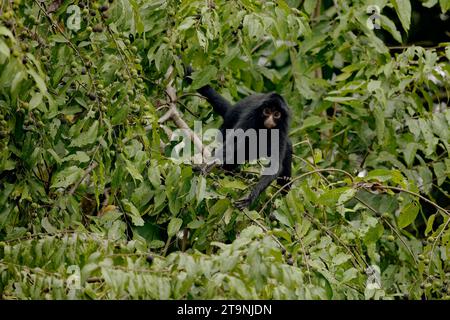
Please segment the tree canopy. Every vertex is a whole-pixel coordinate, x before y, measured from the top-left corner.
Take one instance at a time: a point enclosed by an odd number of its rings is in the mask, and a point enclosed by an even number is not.
[[[2,299],[343,299],[449,299],[450,263],[450,112],[449,105],[450,75],[450,32],[426,27],[448,38],[431,43],[413,43],[422,12],[434,12],[436,24],[449,15],[450,0],[299,1],[201,0],[142,0],[0,1],[0,294]],[[294,145],[292,190],[283,198],[275,184],[266,190],[250,210],[239,211],[232,205],[257,179],[263,165],[259,163],[246,164],[239,173],[225,174],[219,169],[206,176],[196,173],[188,162],[176,161],[170,155],[179,142],[171,138],[174,131],[185,125],[195,136],[194,121],[202,121],[203,130],[219,127],[221,120],[195,90],[209,83],[232,102],[253,93],[275,91],[284,97],[293,113],[289,135]],[[190,86],[183,80],[187,64],[195,69]]]

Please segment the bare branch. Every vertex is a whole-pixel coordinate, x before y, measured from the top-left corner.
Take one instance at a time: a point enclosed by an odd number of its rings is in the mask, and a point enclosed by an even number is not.
[[[169,98],[167,102],[169,110],[157,121],[161,124],[165,122],[169,120],[169,119],[173,121],[178,128],[185,130],[189,137],[192,141],[197,149],[201,150],[203,157],[210,157],[210,152],[204,147],[202,142],[200,138],[193,132],[182,118],[177,108],[176,104],[177,100],[176,89],[172,85],[173,79],[168,84],[166,88],[166,93]],[[166,78],[169,78],[174,70],[172,65],[166,73]]]

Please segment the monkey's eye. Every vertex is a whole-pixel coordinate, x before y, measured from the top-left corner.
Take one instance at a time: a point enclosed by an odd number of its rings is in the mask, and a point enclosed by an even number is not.
[[[263,113],[264,116],[270,116],[271,114],[271,110],[268,108],[264,108]]]
[[[275,119],[279,119],[281,117],[281,113],[279,111],[275,111],[273,114],[273,116]]]

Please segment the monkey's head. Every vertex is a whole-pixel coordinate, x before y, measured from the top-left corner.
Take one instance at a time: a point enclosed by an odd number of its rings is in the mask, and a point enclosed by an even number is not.
[[[289,111],[287,106],[283,98],[279,95],[275,93],[271,93],[264,102],[261,108],[261,115],[264,128],[268,129],[281,128],[286,128],[288,124],[289,120]]]
[[[264,125],[265,128],[270,129],[274,128],[277,126],[277,122],[280,120],[281,116],[281,112],[274,107],[266,106],[268,107],[264,107],[263,111]]]

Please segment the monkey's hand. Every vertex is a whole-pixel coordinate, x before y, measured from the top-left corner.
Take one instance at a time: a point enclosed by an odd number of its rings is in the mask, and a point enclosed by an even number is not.
[[[284,195],[285,195],[290,191],[291,187],[291,179],[290,177],[282,176],[277,179],[277,182],[281,189],[281,193]]]
[[[234,204],[237,209],[242,210],[249,207],[253,201],[250,196],[243,198],[239,200],[235,201],[235,203]]]

